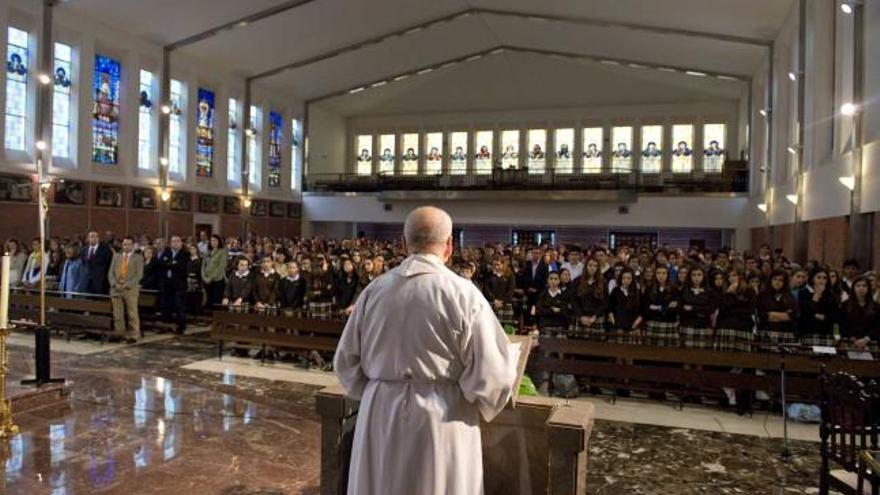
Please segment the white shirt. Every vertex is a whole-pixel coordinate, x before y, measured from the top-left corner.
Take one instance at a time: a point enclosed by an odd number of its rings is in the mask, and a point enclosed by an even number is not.
[[[566,269],[570,272],[572,281],[574,280],[582,275],[584,268],[584,263],[580,262],[576,264],[572,264],[571,262],[564,262],[561,267],[562,269]]]

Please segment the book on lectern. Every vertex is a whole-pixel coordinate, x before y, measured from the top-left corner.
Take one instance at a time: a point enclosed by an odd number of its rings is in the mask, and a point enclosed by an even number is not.
[[[519,359],[517,365],[517,372],[513,390],[511,396],[511,405],[515,408],[519,396],[520,388],[523,378],[528,360],[529,355],[531,351],[533,342],[533,335],[508,335],[509,340],[515,344],[519,344],[520,350]]]

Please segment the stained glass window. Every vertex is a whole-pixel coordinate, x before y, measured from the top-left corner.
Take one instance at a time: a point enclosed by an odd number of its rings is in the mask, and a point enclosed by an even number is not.
[[[379,157],[379,173],[386,175],[394,175],[395,158],[396,150],[394,134],[384,134],[379,136],[379,148],[381,149],[381,153]]]
[[[443,145],[443,138],[442,133],[437,132],[426,133],[426,148],[427,152],[426,156],[425,173],[429,175],[437,175],[442,173],[443,167],[443,155],[442,151]]]
[[[357,144],[358,153],[356,157],[356,171],[358,175],[372,175],[372,160],[373,150],[372,135],[358,135],[356,140]]]
[[[72,83],[72,48],[68,45],[56,42],[54,46],[53,106],[52,152],[54,157],[71,158],[71,150],[70,146],[72,126],[71,103],[72,93],[71,89]]]
[[[252,131],[248,135],[248,163],[249,183],[254,189],[259,190],[262,184],[262,178],[261,161],[262,151],[260,148],[260,139],[257,137],[260,135],[262,120],[261,108],[252,105],[250,109],[250,127]]]
[[[574,129],[570,128],[563,128],[554,130],[555,162],[555,169],[557,173],[569,174],[573,172],[574,142]]]
[[[621,126],[612,128],[612,140],[613,144],[612,155],[612,168],[613,173],[628,173],[632,171],[632,150],[633,130],[631,126]]]
[[[530,174],[542,174],[545,172],[546,156],[546,145],[547,133],[545,129],[530,129],[528,132],[528,170]]]
[[[672,153],[672,171],[675,173],[688,173],[692,171],[693,165],[693,138],[694,126],[689,124],[673,125],[672,132],[672,140],[674,147]]]
[[[663,125],[648,125],[642,127],[641,144],[642,148],[641,153],[641,169],[643,173],[660,173],[662,169],[663,153]]]
[[[726,158],[726,124],[705,124],[703,130],[703,144],[704,148],[703,155],[703,170],[708,173],[718,173],[722,172],[724,163]]]
[[[492,160],[493,140],[493,130],[482,130],[476,132],[475,174],[491,174],[493,166]]]
[[[141,69],[139,76],[139,103],[138,126],[138,168],[142,170],[153,170],[152,153],[152,111],[154,96],[154,76],[152,72]]]
[[[119,62],[111,58],[101,55],[96,55],[95,60],[93,93],[94,97],[93,122],[93,161],[105,165],[118,165],[120,83],[121,67]]]
[[[27,119],[27,81],[29,57],[28,48],[28,32],[10,26],[8,29],[6,99],[5,116],[5,148],[12,150],[25,150]]]
[[[302,149],[303,131],[301,121],[295,118],[291,120],[291,189],[296,190],[298,187],[298,183],[302,170],[302,158],[301,160]]]
[[[170,79],[170,95],[171,109],[169,131],[169,172],[182,178],[185,176],[185,161],[183,140],[184,136],[184,128],[183,124],[185,121],[182,116],[184,104],[183,97],[184,88],[183,83],[174,79]]]
[[[449,149],[450,155],[450,174],[455,175],[462,175],[467,173],[467,161],[468,139],[468,133],[463,131],[450,132],[450,145]]]
[[[584,173],[600,173],[602,170],[602,159],[603,151],[604,129],[601,127],[587,127],[582,130],[582,165]]]
[[[281,114],[270,110],[269,115],[269,123],[270,127],[269,132],[268,173],[268,186],[271,188],[277,188],[281,186],[281,179],[282,157],[281,148],[283,132],[283,122]]]
[[[201,177],[213,177],[214,152],[214,136],[215,96],[214,92],[203,88],[199,88],[198,93],[196,155],[196,176]]]
[[[502,151],[501,158],[501,166],[506,169],[519,167],[519,136],[520,134],[518,130],[504,130],[501,134],[501,147]]]
[[[403,153],[401,157],[401,170],[403,175],[415,175],[418,173],[419,155],[419,133],[405,133],[402,137],[402,149]]]
[[[241,164],[239,158],[239,133],[238,124],[239,120],[238,103],[235,98],[230,98],[228,102],[228,121],[227,144],[227,180],[229,184],[240,185],[241,181]]]

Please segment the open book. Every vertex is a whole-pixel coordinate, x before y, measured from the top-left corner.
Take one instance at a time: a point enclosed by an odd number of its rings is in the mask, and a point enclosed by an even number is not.
[[[515,344],[519,344],[520,350],[519,359],[517,365],[517,373],[516,378],[511,396],[511,405],[515,407],[519,396],[520,386],[522,382],[528,360],[529,354],[532,348],[533,338],[531,335],[507,335],[510,341]]]

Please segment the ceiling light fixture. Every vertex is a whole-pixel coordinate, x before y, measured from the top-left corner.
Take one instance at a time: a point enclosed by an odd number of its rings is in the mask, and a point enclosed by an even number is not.
[[[797,81],[797,73],[793,72],[789,71],[791,72],[788,72],[788,77],[792,82]]]
[[[350,90],[349,93],[350,94],[354,94],[362,91],[366,88],[362,86],[362,87],[355,88]]]
[[[619,61],[614,60],[602,59],[604,60],[600,60],[600,63],[608,65],[621,65]]]
[[[793,146],[788,146],[787,149],[788,152],[793,155],[797,155],[799,146],[797,145],[791,145]]]
[[[38,77],[40,83],[44,85],[49,85],[52,81],[53,80],[51,76],[45,73],[40,73]]]
[[[417,75],[421,75],[429,73],[433,71],[434,69],[429,67],[421,70],[417,72]]]
[[[667,67],[657,67],[657,70],[663,72],[669,72],[673,73],[678,71],[677,70],[673,68]]]
[[[684,72],[688,75],[700,77],[704,77],[708,75],[707,74],[703,72],[697,71],[687,70],[689,71]]]
[[[852,2],[845,1],[841,3],[840,8],[843,13],[848,14],[852,14],[854,10],[854,6]]]
[[[766,117],[771,113],[771,109],[768,107],[763,108],[759,109],[759,114],[763,116],[764,117]]]
[[[845,116],[852,116],[856,114],[858,110],[857,106],[851,102],[847,102],[842,104],[840,108],[840,113]]]
[[[41,140],[40,140],[35,143],[36,150],[37,149],[41,151],[45,150],[47,146],[45,142]]]

